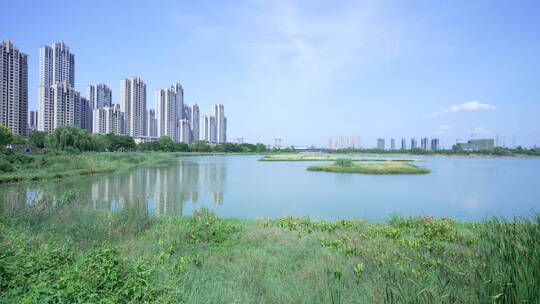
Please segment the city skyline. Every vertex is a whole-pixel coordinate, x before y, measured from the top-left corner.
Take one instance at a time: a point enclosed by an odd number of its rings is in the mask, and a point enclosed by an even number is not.
[[[527,1],[520,6],[503,3],[495,6],[485,0],[475,3],[358,3],[351,1],[324,4],[293,1],[281,5],[265,1],[187,4],[165,3],[168,9],[164,15],[161,6],[143,2],[127,11],[125,2],[63,3],[61,11],[47,10],[54,3],[44,4],[21,1],[10,5],[10,13],[0,20],[4,39],[9,39],[28,56],[29,110],[37,109],[38,48],[53,41],[64,41],[77,56],[76,90],[82,93],[87,85],[101,83],[111,86],[113,101],[119,101],[118,80],[136,74],[146,82],[148,94],[177,79],[190,89],[185,101],[205,109],[216,103],[224,103],[233,122],[227,130],[231,139],[241,135],[248,142],[272,143],[275,136],[280,135],[287,145],[326,145],[326,139],[336,134],[359,134],[364,146],[375,146],[376,137],[411,137],[421,134],[440,137],[443,142],[450,144],[458,139],[465,140],[473,133],[490,138],[500,137],[516,145],[532,146],[540,143],[540,126],[534,115],[540,112],[539,94],[534,80],[540,78],[540,62],[536,55],[540,50],[540,38],[532,31],[540,25],[533,12],[538,11],[539,3]],[[68,12],[85,11],[85,16],[102,20],[101,24],[89,23]],[[329,116],[326,109],[329,99],[336,115]],[[126,35],[121,28],[133,28]],[[326,121],[328,126],[322,127],[320,121]]]

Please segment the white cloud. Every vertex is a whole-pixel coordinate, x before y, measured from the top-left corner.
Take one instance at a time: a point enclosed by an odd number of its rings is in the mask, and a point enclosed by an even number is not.
[[[457,105],[453,105],[449,107],[441,109],[438,111],[434,112],[430,114],[424,115],[424,117],[436,117],[442,114],[459,112],[468,111],[478,111],[495,110],[496,108],[494,105],[486,104],[481,103],[477,101],[471,101],[461,104]]]

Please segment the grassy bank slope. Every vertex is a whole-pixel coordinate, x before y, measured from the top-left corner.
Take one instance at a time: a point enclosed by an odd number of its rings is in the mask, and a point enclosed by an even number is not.
[[[18,182],[32,180],[38,180],[58,178],[73,176],[113,172],[119,170],[141,165],[147,165],[167,160],[180,155],[176,153],[156,152],[150,152],[146,153],[138,152],[86,152],[78,154],[59,154],[33,155],[19,154],[15,156],[17,159],[12,160],[9,170],[4,171],[0,171],[0,183]]]
[[[81,211],[71,207],[72,196],[53,202],[45,200],[32,206],[23,204],[2,209],[0,220],[0,303],[38,302],[42,303],[103,302],[117,303],[140,302],[177,303],[537,303],[540,299],[540,242],[540,216],[528,221],[507,222],[495,220],[473,223],[427,217],[405,219],[397,216],[379,224],[360,221],[316,221],[303,218],[288,217],[272,220],[246,220],[222,219],[203,209],[196,212],[195,216],[175,218],[147,216],[145,205],[136,202],[119,212]]]
[[[334,161],[342,156],[336,155],[323,155],[325,154],[320,155],[300,154],[290,154],[288,155],[279,155],[265,156],[258,160],[261,161]],[[357,161],[387,161],[404,162],[408,162],[423,161],[418,159],[409,159],[387,158],[354,158],[354,157],[350,160]]]
[[[350,173],[373,174],[425,174],[430,172],[429,170],[417,167],[417,166],[403,162],[387,162],[369,163],[365,162],[363,163],[354,163],[347,167],[338,165],[334,163],[326,163],[314,165],[307,168],[310,171],[318,171],[342,173]]]

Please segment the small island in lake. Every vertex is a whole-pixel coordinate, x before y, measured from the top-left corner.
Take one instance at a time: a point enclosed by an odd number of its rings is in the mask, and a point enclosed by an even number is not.
[[[350,159],[338,159],[333,163],[324,163],[311,166],[306,169],[309,171],[322,171],[340,173],[349,173],[372,174],[428,174],[430,171],[405,162],[394,161],[376,162],[354,162]]]

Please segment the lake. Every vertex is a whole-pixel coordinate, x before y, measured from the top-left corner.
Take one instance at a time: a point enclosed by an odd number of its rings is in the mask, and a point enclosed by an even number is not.
[[[428,175],[378,175],[346,174],[306,171],[307,167],[318,162],[257,162],[261,156],[203,156],[183,157],[155,166],[135,169],[114,174],[18,185],[4,185],[0,188],[5,202],[29,204],[47,194],[60,197],[68,191],[77,191],[81,209],[92,209],[119,210],[128,202],[142,203],[149,213],[178,216],[191,214],[196,207],[207,206],[220,216],[246,219],[270,217],[274,218],[287,215],[306,216],[315,219],[364,219],[370,221],[384,220],[391,214],[410,216],[428,215],[435,217],[450,217],[462,220],[482,220],[494,215],[510,219],[516,216],[527,216],[540,211],[540,158],[434,157],[423,157],[424,162],[415,163],[432,171]]]

